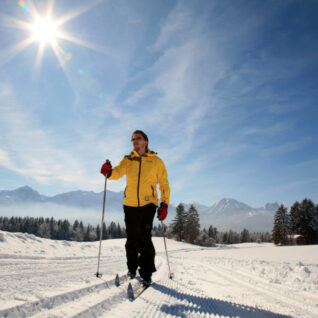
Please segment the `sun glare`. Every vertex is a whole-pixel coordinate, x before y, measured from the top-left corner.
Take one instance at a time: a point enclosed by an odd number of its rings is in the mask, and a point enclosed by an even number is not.
[[[1,19],[5,19],[5,25],[15,28],[30,31],[30,36],[7,49],[5,51],[0,60],[0,66],[5,64],[24,49],[36,41],[38,44],[38,49],[35,58],[35,70],[40,70],[45,48],[49,46],[55,54],[58,61],[66,76],[67,77],[65,65],[72,59],[72,54],[65,51],[59,42],[65,41],[69,41],[84,47],[105,53],[104,49],[89,43],[78,38],[71,34],[67,33],[60,29],[64,24],[87,11],[100,3],[103,0],[92,0],[87,4],[60,17],[56,20],[52,20],[52,16],[54,0],[47,0],[47,9],[43,16],[39,14],[32,0],[29,0],[27,5],[24,0],[19,0],[18,4],[27,14],[31,16],[33,23],[31,23],[0,13]]]
[[[50,19],[48,17],[44,18],[38,17],[35,22],[32,26],[31,29],[33,30],[35,39],[36,39],[45,44],[49,44],[54,45],[56,44],[56,38],[57,38],[59,34],[58,35],[57,25]]]

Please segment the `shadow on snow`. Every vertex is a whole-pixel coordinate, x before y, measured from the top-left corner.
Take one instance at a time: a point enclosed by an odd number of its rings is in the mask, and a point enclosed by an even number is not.
[[[275,313],[265,310],[249,306],[206,297],[195,296],[179,292],[175,290],[154,282],[151,287],[158,291],[159,291],[175,298],[181,301],[188,301],[190,305],[184,304],[162,305],[160,309],[162,312],[182,318],[186,318],[189,313],[208,314],[212,314],[222,316],[254,318],[256,317],[277,318],[291,318],[291,316],[284,315]]]

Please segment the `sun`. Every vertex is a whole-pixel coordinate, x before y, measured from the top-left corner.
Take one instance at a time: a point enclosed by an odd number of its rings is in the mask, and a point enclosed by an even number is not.
[[[53,13],[53,8],[54,0],[47,0],[47,11],[41,16],[33,3],[33,0],[28,0],[28,5],[23,0],[19,0],[18,4],[31,18],[31,23],[25,20],[21,20],[14,17],[5,15],[0,12],[0,17],[1,21],[7,27],[15,28],[29,31],[30,35],[23,40],[6,49],[3,53],[0,60],[0,67],[5,64],[27,47],[34,43],[38,43],[37,53],[35,57],[35,70],[40,70],[45,48],[49,47],[53,50],[60,65],[66,75],[66,71],[65,64],[71,60],[72,56],[71,52],[66,52],[62,47],[60,42],[65,41],[69,41],[81,46],[101,52],[105,54],[109,54],[108,50],[80,39],[71,34],[60,29],[64,24],[87,11],[102,2],[102,0],[92,0],[87,4],[72,11],[56,19],[57,20],[52,19]]]
[[[48,17],[40,17],[38,16],[35,21],[30,27],[33,32],[33,34],[34,38],[44,44],[56,45],[56,41],[60,34],[57,28],[57,24],[52,20]]]

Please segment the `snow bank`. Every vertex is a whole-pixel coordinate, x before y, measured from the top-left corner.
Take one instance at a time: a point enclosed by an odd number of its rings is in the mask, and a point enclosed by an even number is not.
[[[96,257],[96,251],[99,245],[99,242],[78,242],[40,238],[32,234],[22,233],[13,233],[0,231],[0,257],[23,258],[67,258]],[[117,240],[103,241],[102,245],[105,250],[108,249],[114,256],[123,253],[125,241],[124,239],[119,239]]]

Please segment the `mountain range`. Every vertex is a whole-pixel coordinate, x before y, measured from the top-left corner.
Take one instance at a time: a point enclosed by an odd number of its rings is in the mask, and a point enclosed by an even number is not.
[[[81,191],[81,190],[63,193],[53,196],[45,196],[28,186],[24,186],[13,190],[4,190],[0,191],[0,215],[9,216],[8,214],[19,216],[19,211],[26,213],[26,211],[32,211],[33,215],[48,217],[62,215],[71,219],[80,214],[87,217],[86,221],[97,222],[101,214],[103,198],[103,191],[98,193],[91,191]],[[245,228],[251,231],[271,231],[273,226],[273,221],[274,215],[278,207],[278,203],[268,203],[263,207],[255,208],[231,198],[224,198],[210,206],[206,206],[196,202],[191,203],[196,207],[199,214],[201,226],[207,227],[211,224],[221,230],[226,230],[230,229],[240,231]],[[116,221],[123,223],[122,207],[124,192],[115,192],[107,190],[106,195],[106,213]],[[170,223],[175,216],[177,204],[170,204],[167,222]],[[186,203],[182,203],[187,211],[191,204]]]

